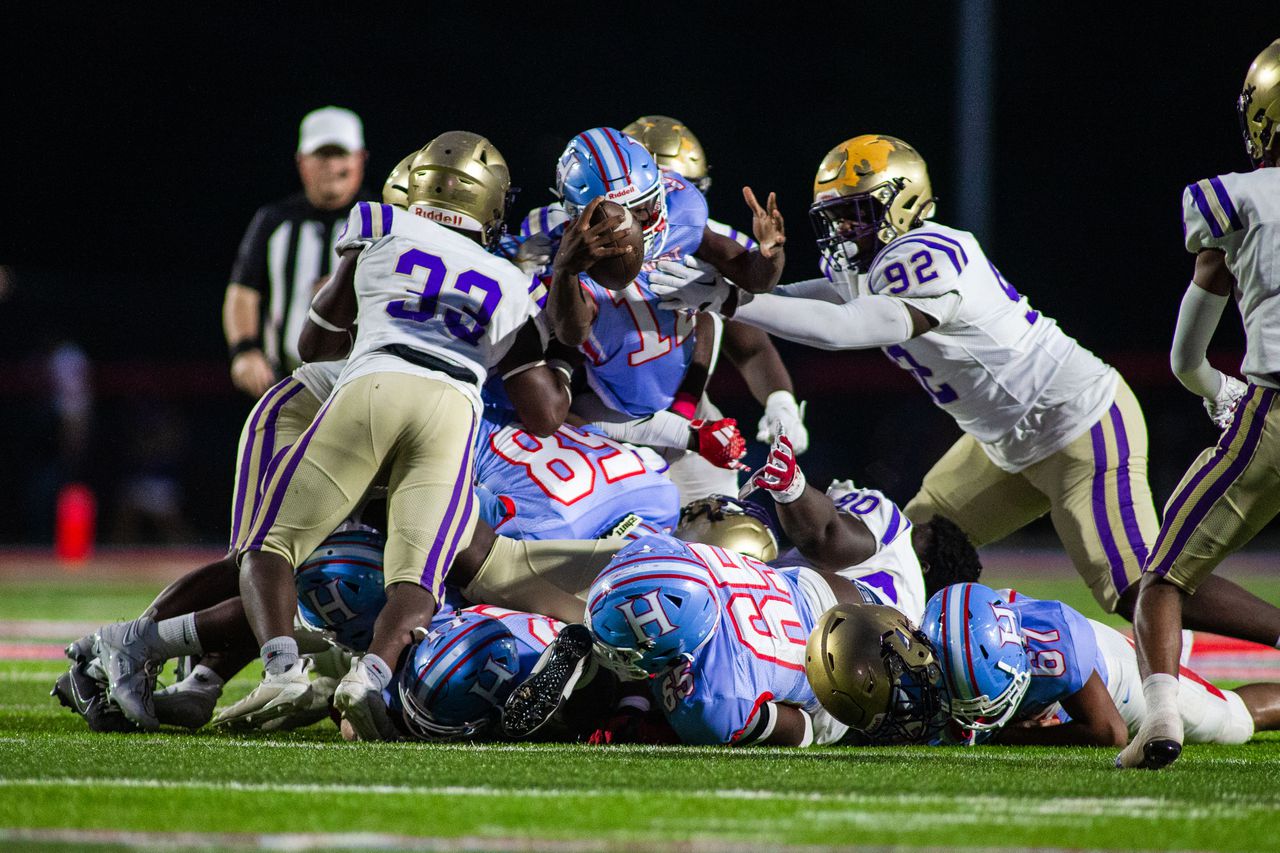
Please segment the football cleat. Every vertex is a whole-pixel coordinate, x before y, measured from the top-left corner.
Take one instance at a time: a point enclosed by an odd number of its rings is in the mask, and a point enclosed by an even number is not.
[[[1136,768],[1158,770],[1170,765],[1181,755],[1184,726],[1180,713],[1175,709],[1171,714],[1153,714],[1148,707],[1148,715],[1126,748],[1116,757],[1115,766],[1120,769],[1131,769]]]
[[[502,727],[507,737],[522,738],[530,736],[548,722],[570,694],[581,677],[592,649],[593,635],[584,624],[567,625],[545,650],[533,668],[531,676],[514,690],[504,705]]]
[[[91,731],[102,733],[122,733],[138,731],[138,726],[123,715],[118,707],[107,701],[104,684],[88,675],[88,664],[78,660],[72,664],[68,672],[64,673],[56,680],[50,695],[56,697],[62,705],[83,718]]]
[[[156,729],[159,724],[154,708],[153,695],[156,678],[164,658],[155,650],[154,643],[159,639],[156,623],[148,617],[141,617],[135,620],[103,626],[95,636],[95,653],[107,676],[107,698],[119,706],[124,715],[144,729]]]
[[[335,690],[339,682],[337,678],[326,676],[319,676],[312,680],[312,689],[310,703],[285,716],[270,720],[260,726],[260,730],[265,732],[288,731],[312,725],[330,717]]]
[[[221,686],[203,682],[199,676],[192,676],[176,684],[154,693],[153,700],[156,715],[161,724],[179,726],[194,730],[202,727],[212,719],[217,702],[222,692]]]
[[[312,665],[310,659],[302,658],[285,670],[277,675],[265,674],[261,683],[247,696],[221,712],[213,720],[213,725],[238,730],[261,728],[263,724],[310,706],[312,697],[312,685],[308,673]]]
[[[338,684],[333,697],[333,706],[352,727],[360,740],[397,740],[398,736],[388,714],[381,688],[372,680],[366,668],[358,660]]]

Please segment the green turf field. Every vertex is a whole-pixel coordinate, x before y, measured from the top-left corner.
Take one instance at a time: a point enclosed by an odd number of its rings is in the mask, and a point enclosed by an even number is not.
[[[1280,736],[1264,735],[1241,747],[1190,747],[1170,771],[1121,773],[1110,768],[1114,750],[979,749],[744,749],[491,745],[343,744],[328,723],[287,737],[232,737],[215,734],[93,735],[47,694],[61,667],[57,660],[0,661],[0,830],[4,849],[103,849],[158,846],[233,849],[265,844],[280,849],[482,849],[773,850],[788,846],[915,846],[1276,850],[1275,829],[1280,812]],[[78,579],[3,581],[0,620],[102,620],[135,615],[157,589],[155,584]],[[1078,581],[1031,579],[1020,586],[1033,595],[1061,593],[1093,616]],[[243,676],[228,687],[233,699],[252,686]]]

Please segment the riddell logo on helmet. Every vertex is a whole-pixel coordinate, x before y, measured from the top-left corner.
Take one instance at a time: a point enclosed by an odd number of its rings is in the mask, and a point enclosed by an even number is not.
[[[621,189],[607,192],[605,197],[607,200],[614,201],[632,196],[638,194],[639,189],[633,184]]]
[[[466,218],[460,214],[431,209],[420,207],[414,207],[413,211],[416,215],[441,224],[454,227],[463,227],[466,223]]]

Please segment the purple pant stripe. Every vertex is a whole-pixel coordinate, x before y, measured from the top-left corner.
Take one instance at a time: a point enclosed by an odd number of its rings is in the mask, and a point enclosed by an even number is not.
[[[456,476],[453,493],[440,526],[435,535],[432,547],[422,571],[421,580],[423,586],[434,591],[434,586],[426,586],[427,577],[433,578],[442,573],[437,572],[438,561],[454,516],[458,508],[460,495],[465,484],[468,498],[471,494],[471,455],[475,438],[476,420],[473,413],[472,421],[462,462]],[[466,511],[470,513],[470,500]],[[452,554],[448,559],[452,562]]]
[[[1123,562],[1111,531],[1106,500],[1106,473],[1108,468],[1105,438],[1102,421],[1098,421],[1090,430],[1093,450],[1095,469],[1092,484],[1092,508],[1096,530],[1107,558],[1113,582],[1118,592],[1121,592],[1129,585]]]
[[[270,443],[274,440],[274,423],[279,411],[279,407],[271,410],[273,400],[294,382],[297,386],[285,398],[291,397],[303,384],[288,376],[268,390],[252,413],[248,438],[240,460],[233,514],[233,526],[231,536],[232,546],[239,540],[241,529],[241,517],[249,487],[248,477],[255,448],[261,447],[260,459],[270,457],[274,450]],[[264,415],[269,418],[272,429],[267,442],[259,443],[254,440]],[[260,469],[258,480],[254,485],[256,495],[263,482],[262,474]]]
[[[325,416],[333,400],[332,397],[317,414],[312,423],[291,449],[291,456],[272,494],[270,503],[265,509],[260,507],[253,531],[253,537],[246,550],[261,550],[261,546],[277,517],[289,484],[312,437]]]
[[[1119,462],[1117,469],[1119,509],[1129,546],[1137,558],[1139,568],[1145,564],[1148,556],[1148,550],[1136,517],[1130,481],[1130,451],[1122,414],[1117,404],[1113,404],[1110,410],[1110,415],[1116,439]]]
[[[1187,515],[1165,557],[1155,568],[1157,574],[1167,574],[1177,556],[1184,547],[1191,534],[1229,487],[1246,468],[1260,440],[1267,415],[1277,392],[1271,389],[1262,389],[1262,397],[1251,418],[1246,436],[1235,459],[1209,487]],[[1198,483],[1202,481],[1205,473],[1222,459],[1230,442],[1222,442],[1213,460],[1196,478],[1184,492],[1189,495]],[[1252,386],[1249,394],[1240,404],[1242,412],[1256,386]],[[1233,425],[1233,431],[1237,424],[1245,419],[1238,414]],[[1172,515],[1166,515],[1166,519],[1172,518]]]

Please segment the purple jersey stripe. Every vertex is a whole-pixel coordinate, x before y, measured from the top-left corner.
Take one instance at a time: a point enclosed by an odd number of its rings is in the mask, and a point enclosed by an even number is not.
[[[1094,472],[1092,482],[1092,509],[1095,527],[1107,558],[1113,582],[1118,592],[1122,592],[1128,585],[1123,559],[1119,552],[1111,530],[1106,501],[1106,475],[1108,468],[1103,422],[1099,421],[1090,429],[1094,459]]]
[[[539,218],[540,228],[542,233],[547,233],[550,231],[549,216],[549,207],[543,206],[539,211]]]
[[[930,239],[942,241],[953,246],[959,253],[962,265],[967,265],[969,261],[967,254],[961,242],[950,237],[937,233],[931,232],[920,236],[926,236]]]
[[[1207,224],[1213,237],[1218,238],[1223,237],[1223,231],[1217,221],[1201,188],[1198,183],[1192,183],[1188,188],[1196,205]]]
[[[901,515],[897,505],[892,505],[892,513],[888,527],[881,539],[881,543],[887,546],[891,543],[897,534],[901,521]]]
[[[1137,556],[1139,567],[1145,565],[1148,557],[1148,549],[1137,520],[1134,508],[1130,478],[1130,451],[1123,416],[1117,404],[1113,404],[1110,410],[1110,415],[1118,449],[1119,463],[1117,471],[1119,507],[1127,540],[1132,551]]]
[[[381,204],[382,228],[382,236],[388,236],[392,229],[393,211],[393,207],[389,205]]]
[[[1255,391],[1252,386],[1238,404],[1231,426],[1220,438],[1214,455],[1186,487],[1176,491],[1167,504],[1159,534],[1151,555],[1153,559],[1161,550],[1174,521],[1188,498],[1198,485],[1224,458],[1226,450],[1232,443],[1242,423],[1245,419],[1244,415]],[[1149,568],[1159,573],[1167,573],[1167,568],[1161,570],[1157,564]],[[1171,562],[1172,552],[1169,558],[1161,562]]]
[[[365,202],[361,202],[358,206],[361,218],[361,227],[360,236],[363,238],[372,238],[372,217],[369,203]]]
[[[434,585],[439,578],[443,577],[444,572],[438,570],[439,560],[448,538],[448,533],[459,505],[459,499],[466,480],[467,492],[470,496],[470,483],[471,477],[469,469],[476,428],[475,418],[473,414],[463,458],[455,477],[454,487],[446,510],[435,536],[419,580],[423,587],[434,592]],[[432,585],[426,585],[429,578]]]
[[[1216,177],[1210,179],[1210,183],[1221,206],[1228,217],[1232,231],[1243,230],[1243,224],[1233,203],[1225,187],[1220,178]]]
[[[275,522],[292,478],[316,430],[325,416],[334,398],[332,397],[318,413],[312,423],[290,450],[289,459],[271,494],[271,502],[265,509],[260,507],[252,532],[252,539],[245,550],[260,551],[266,536]]]
[[[286,400],[303,385],[298,380],[288,377],[267,391],[253,411],[250,421],[249,433],[240,462],[239,476],[236,483],[231,540],[232,545],[239,541],[241,529],[241,517],[249,487],[248,480],[249,470],[255,451],[259,452],[259,475],[254,485],[255,495],[259,492],[265,481],[260,462],[264,456],[268,457],[275,452],[270,441],[264,443],[255,441],[259,426],[264,416],[271,421],[272,437],[274,433],[274,421],[278,417],[279,407],[271,408],[276,398],[285,393]],[[287,390],[294,383],[299,387]]]
[[[894,247],[911,243],[920,244],[939,250],[946,254],[958,274],[962,271],[963,265],[956,251],[946,244],[933,241],[922,236],[903,238],[894,242]],[[882,260],[886,256],[882,254],[873,265],[870,272],[871,277],[880,269]]]
[[[1262,389],[1261,398],[1252,416],[1245,439],[1237,456],[1218,478],[1206,490],[1186,517],[1177,534],[1165,558],[1155,570],[1160,574],[1166,574],[1192,533],[1229,487],[1247,467],[1260,441],[1264,425],[1277,392],[1272,389]],[[1219,460],[1227,445],[1220,445],[1220,454],[1215,457],[1214,464]],[[1236,423],[1243,420],[1237,409]],[[1239,404],[1244,407],[1247,398]],[[1197,483],[1204,477],[1197,476]]]

